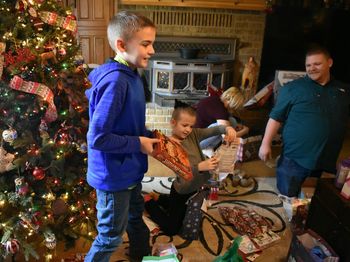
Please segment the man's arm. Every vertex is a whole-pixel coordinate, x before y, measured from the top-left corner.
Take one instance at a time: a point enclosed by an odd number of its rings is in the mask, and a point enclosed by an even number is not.
[[[265,131],[264,137],[261,145],[259,151],[259,156],[261,160],[266,161],[271,158],[271,144],[272,140],[277,134],[277,133],[281,126],[281,122],[279,122],[271,118],[268,121]]]

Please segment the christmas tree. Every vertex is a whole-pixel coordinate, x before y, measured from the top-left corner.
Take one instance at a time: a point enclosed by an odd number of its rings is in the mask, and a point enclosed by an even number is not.
[[[95,197],[94,192],[85,181],[87,150],[85,139],[88,120],[87,113],[87,103],[84,92],[88,85],[82,59],[78,55],[79,47],[76,39],[77,23],[73,13],[59,1],[31,0],[0,0],[0,156],[0,258],[12,256],[12,260],[44,257],[48,261],[53,258],[58,241],[63,241],[67,248],[73,247],[75,240],[83,237],[91,241],[95,233]]]

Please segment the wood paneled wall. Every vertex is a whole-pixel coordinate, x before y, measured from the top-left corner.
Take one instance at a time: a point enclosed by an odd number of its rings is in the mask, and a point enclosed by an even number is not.
[[[82,54],[84,58],[85,63],[92,63],[101,64],[109,57],[114,56],[114,52],[109,45],[106,32],[109,20],[117,11],[117,0],[68,0],[68,4],[73,7],[78,23],[78,37]]]

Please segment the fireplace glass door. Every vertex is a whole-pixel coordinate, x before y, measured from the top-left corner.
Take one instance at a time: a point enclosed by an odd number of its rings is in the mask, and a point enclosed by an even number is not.
[[[198,72],[194,73],[193,74],[192,90],[192,93],[205,93],[207,92],[207,88],[209,82],[210,84],[210,80],[209,78],[210,74],[205,72],[201,73],[196,73]]]
[[[170,92],[170,76],[171,72],[167,71],[161,71],[157,70],[156,73],[156,89],[163,92]]]
[[[172,93],[183,93],[190,92],[189,87],[190,89],[190,73],[186,72],[174,72],[173,75],[173,86]]]

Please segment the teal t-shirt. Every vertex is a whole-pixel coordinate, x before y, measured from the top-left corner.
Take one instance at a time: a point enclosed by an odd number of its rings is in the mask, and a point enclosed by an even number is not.
[[[342,144],[344,138],[349,110],[349,90],[345,85],[338,81],[332,80],[324,86],[320,85],[306,76],[289,83],[282,87],[279,93],[276,104],[270,113],[270,117],[275,120],[283,123],[283,129],[282,133],[283,141],[283,155],[292,159],[305,168],[313,170],[318,169],[334,172],[336,163]]]

